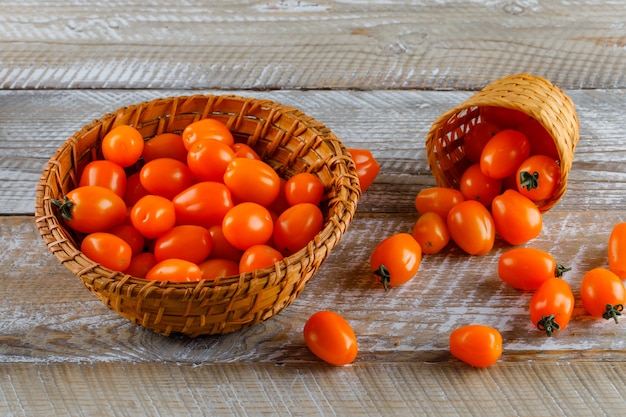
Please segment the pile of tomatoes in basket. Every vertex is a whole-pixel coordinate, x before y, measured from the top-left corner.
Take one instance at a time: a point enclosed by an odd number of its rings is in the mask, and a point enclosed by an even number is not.
[[[101,145],[103,159],[91,161],[82,169],[78,186],[61,199],[55,201],[67,225],[81,234],[80,249],[91,260],[113,270],[146,279],[188,282],[234,275],[268,267],[303,248],[323,228],[324,218],[320,205],[325,193],[325,186],[315,174],[302,172],[285,180],[250,147],[242,143],[236,143],[229,129],[217,119],[202,119],[187,126],[181,134],[162,133],[146,141],[135,127],[124,125],[114,127],[103,139]]]

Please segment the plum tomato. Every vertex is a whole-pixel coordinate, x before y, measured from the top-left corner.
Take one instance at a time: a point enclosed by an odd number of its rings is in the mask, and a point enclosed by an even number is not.
[[[176,223],[176,216],[173,203],[165,197],[150,194],[141,198],[132,208],[130,212],[130,219],[133,226],[146,238],[156,238],[166,232],[173,228]]]
[[[181,135],[174,133],[161,133],[144,142],[144,147],[142,155],[143,162],[149,162],[155,159],[167,157],[168,158],[172,158],[184,163],[187,163],[187,150],[184,145]]]
[[[348,151],[352,158],[355,164],[357,173],[359,180],[361,192],[364,193],[369,188],[380,172],[380,165],[370,151],[366,149],[354,148],[350,148]]]
[[[422,257],[422,250],[420,245],[411,234],[405,233],[397,233],[384,239],[376,245],[371,254],[370,259],[370,265],[371,269],[386,290],[391,286],[398,286],[404,284],[414,277],[418,271]]]
[[[199,264],[199,267],[201,271],[202,279],[207,280],[213,280],[224,277],[238,275],[239,273],[239,267],[238,263],[230,259],[216,258],[212,258],[206,260]]]
[[[213,244],[213,248],[208,258],[218,258],[227,259],[239,262],[243,251],[231,245],[225,237],[223,233],[221,224],[217,225],[214,225],[208,228]]]
[[[150,280],[154,280],[176,282],[196,282],[202,280],[202,274],[199,266],[191,262],[174,258],[170,258],[157,263],[147,272],[145,279]]]
[[[502,129],[496,124],[489,121],[481,121],[468,130],[463,140],[463,147],[465,155],[472,164],[479,163],[482,151],[487,142],[497,133]]]
[[[591,316],[608,320],[612,319],[618,324],[618,316],[622,315],[623,308],[626,303],[626,289],[623,282],[616,274],[605,268],[598,267],[591,270],[584,274],[580,287],[580,292],[581,300],[585,309]]]
[[[492,327],[478,324],[472,324],[457,328],[450,333],[449,341],[451,354],[458,359],[474,367],[487,367],[495,363],[501,357],[503,349],[503,342],[501,334],[498,330]]]
[[[342,366],[352,363],[356,358],[358,351],[358,343],[354,332],[351,326],[340,314],[330,311],[320,311],[313,314],[306,322],[303,331],[303,337],[307,346],[313,354],[322,360],[330,364],[337,366]]]
[[[482,255],[487,253],[493,248],[495,241],[495,228],[494,221],[490,213],[484,205],[474,200],[466,200],[454,206],[450,211],[447,217],[447,224],[451,239],[463,250],[470,255]]]
[[[560,264],[557,264],[553,256],[545,251],[536,248],[526,247],[521,247],[508,250],[500,256],[498,264],[498,276],[505,282],[515,288],[526,291],[530,291],[537,290],[541,284],[550,278],[556,277],[560,277],[569,269]]]
[[[236,205],[227,212],[224,217],[222,223],[222,231],[227,241],[233,246],[241,250],[245,250],[254,245],[261,244],[265,244],[272,236],[274,225],[272,217],[268,209],[259,204],[251,202],[245,202]]]
[[[202,139],[193,143],[189,149],[187,157],[187,164],[194,177],[199,181],[215,181],[219,182],[223,181],[224,174],[228,165],[235,159],[235,154],[231,147],[225,143],[214,139]]]
[[[142,197],[146,195],[151,194],[142,186],[140,178],[140,172],[135,172],[127,177],[126,190],[123,199],[127,206],[131,207]]]
[[[323,182],[314,174],[306,172],[301,172],[291,177],[286,181],[284,191],[285,197],[289,205],[292,206],[299,203],[309,203],[317,205],[321,202],[325,189]]]
[[[93,261],[109,269],[122,272],[126,270],[131,262],[132,254],[132,250],[129,244],[121,238],[110,233],[102,232],[94,232],[84,237],[80,245],[81,251],[86,256]]]
[[[527,242],[539,236],[542,230],[542,215],[535,203],[515,190],[507,190],[493,200],[491,210],[497,233],[508,243],[514,245],[519,245]]]
[[[71,228],[77,231],[85,233],[99,232],[103,232],[120,224],[126,219],[127,213],[127,208],[122,198],[110,189],[99,186],[83,186],[74,189],[67,193],[63,200],[51,200],[52,204],[58,207],[61,215],[66,224]]]
[[[192,144],[199,140],[208,138],[218,140],[223,142],[230,146],[234,145],[234,139],[232,134],[225,124],[216,119],[207,118],[199,120],[188,125],[181,134],[184,146],[188,150],[190,149]]]
[[[129,267],[123,272],[134,277],[141,278],[145,278],[148,272],[153,266],[157,264],[156,258],[155,258],[153,253],[146,251],[136,255],[131,259]]]
[[[283,254],[271,246],[263,244],[254,245],[246,249],[242,255],[238,267],[239,273],[251,272],[258,269],[261,269],[272,266],[277,262],[281,261],[284,257]]]
[[[415,239],[420,245],[424,254],[434,254],[438,253],[448,244],[450,237],[445,219],[435,212],[428,212],[421,215],[416,221],[412,230],[412,234]]]
[[[113,162],[123,167],[128,167],[136,163],[142,155],[144,146],[144,140],[141,134],[135,127],[127,125],[119,125],[108,132],[102,140],[101,147],[102,152],[105,159]]]
[[[475,200],[487,207],[490,206],[494,198],[502,192],[502,179],[493,178],[486,175],[481,171],[479,164],[473,164],[466,169],[461,176],[459,184],[459,188],[465,200]]]
[[[616,224],[611,231],[608,242],[608,259],[609,269],[621,279],[626,279],[626,222],[621,222]]]
[[[240,202],[251,202],[259,204],[266,207],[270,206],[280,193],[280,178],[274,169],[269,165],[263,161],[247,158],[236,158],[231,161],[227,167],[223,177],[223,181],[230,190],[235,201]]]
[[[531,299],[529,307],[530,319],[533,325],[550,337],[554,334],[566,328],[571,318],[574,309],[575,299],[570,286],[565,280],[561,278],[553,277],[543,282],[539,288],[534,293]]]
[[[154,243],[153,251],[157,262],[170,258],[175,258],[189,261],[198,264],[205,260],[209,255],[213,247],[213,242],[210,233],[206,228],[196,225],[179,225],[172,228],[159,236]]]
[[[181,192],[171,200],[174,205],[177,223],[180,224],[191,224],[198,225],[208,228],[215,225],[221,225],[225,215],[234,205],[230,191],[222,182],[197,182]]]
[[[415,198],[415,206],[418,213],[423,214],[430,212],[434,212],[438,214],[443,218],[446,219],[450,209],[458,203],[464,201],[464,197],[461,191],[452,188],[440,187],[430,187],[420,190]]]
[[[149,193],[171,199],[191,185],[193,180],[190,168],[185,164],[173,158],[159,158],[148,162],[140,169],[140,181],[142,185]]]
[[[129,244],[132,250],[133,256],[135,256],[143,251],[145,244],[145,239],[143,235],[136,229],[131,225],[133,224],[123,223],[107,231],[121,238]]]
[[[561,176],[561,172],[559,164],[553,158],[543,155],[533,155],[524,161],[517,170],[516,175],[516,186],[518,191],[533,201],[537,202],[549,199],[556,191],[560,182]]]
[[[253,159],[261,160],[262,159],[256,151],[250,146],[244,143],[236,142],[231,147],[235,155],[235,157],[239,157]]]
[[[123,198],[126,191],[127,177],[123,168],[119,165],[113,162],[106,160],[96,160],[87,164],[83,170],[79,182],[79,187],[89,185],[101,186],[112,190],[119,196]]]
[[[307,246],[308,242],[312,240],[322,229],[324,224],[323,214],[317,205],[309,203],[299,203],[291,207],[280,213],[275,222],[273,233],[273,241],[275,248],[286,256],[290,255]]]
[[[527,138],[521,133],[515,130],[510,129],[506,129],[500,131],[489,140],[483,149],[479,163],[481,171],[488,177],[502,179],[515,173],[520,164],[530,156],[530,144]]]

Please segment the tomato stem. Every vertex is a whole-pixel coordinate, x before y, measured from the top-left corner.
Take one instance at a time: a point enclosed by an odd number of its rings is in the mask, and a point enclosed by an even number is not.
[[[387,267],[386,266],[381,264],[378,269],[374,272],[374,274],[380,277],[380,281],[383,285],[383,286],[386,292],[387,291],[389,282],[390,282],[390,273]]]
[[[529,191],[535,189],[539,187],[538,183],[539,175],[538,171],[533,172],[532,174],[526,171],[522,171],[519,178],[521,187],[525,187]]]
[[[618,316],[622,315],[623,308],[624,308],[622,304],[618,304],[614,306],[610,304],[606,304],[606,311],[602,316],[603,318],[607,320],[614,319],[615,323],[618,323]]]
[[[546,335],[550,338],[554,332],[560,330],[560,326],[555,320],[555,316],[552,314],[548,316],[542,316],[541,320],[539,320],[537,324],[537,328],[541,331],[545,331]]]
[[[72,219],[71,213],[71,209],[74,203],[66,196],[61,200],[55,199],[51,199],[51,203],[59,208],[60,213],[63,218],[69,221],[73,220]]]
[[[555,270],[555,277],[559,277],[558,278],[562,277],[564,273],[571,270],[572,269],[564,266],[565,265],[559,264],[558,264]]]

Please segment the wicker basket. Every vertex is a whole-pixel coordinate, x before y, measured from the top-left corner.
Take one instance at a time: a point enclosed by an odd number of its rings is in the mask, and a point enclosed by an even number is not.
[[[201,335],[229,333],[272,317],[294,301],[339,241],[353,218],[360,195],[359,184],[353,161],[342,142],[324,125],[294,108],[270,101],[234,96],[195,95],[187,97],[164,98],[122,108],[88,124],[66,141],[50,160],[43,173],[37,188],[35,212],[37,228],[49,250],[109,308],[133,322],[162,334],[183,334],[193,337]],[[202,281],[195,283],[173,283],[145,280],[107,269],[93,262],[81,253],[77,244],[81,237],[63,224],[50,199],[59,199],[76,186],[81,171],[88,162],[101,158],[100,146],[102,138],[116,125],[134,125],[147,140],[160,133],[169,132],[179,133],[190,123],[206,117],[218,119],[229,127],[236,141],[247,143],[284,178],[304,171],[316,173],[325,185],[326,191],[322,205],[325,221],[323,229],[305,248],[268,268],[212,281]]]
[[[537,203],[541,211],[547,211],[563,197],[566,189],[568,175],[573,161],[575,148],[579,138],[579,123],[573,102],[563,91],[544,78],[528,74],[515,74],[497,80],[472,96],[464,102],[441,115],[433,124],[426,138],[426,148],[429,165],[438,185],[444,187],[459,188],[459,181],[463,172],[472,163],[465,157],[463,144],[465,135],[480,119],[481,108],[487,106],[503,107],[521,111],[537,120],[547,131],[554,140],[560,158],[561,178],[559,186],[552,197]]]

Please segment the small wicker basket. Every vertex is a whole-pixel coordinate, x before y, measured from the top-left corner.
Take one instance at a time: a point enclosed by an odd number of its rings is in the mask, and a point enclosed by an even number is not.
[[[50,160],[42,175],[36,192],[35,219],[38,230],[49,250],[109,308],[133,322],[161,334],[182,334],[192,336],[229,333],[270,318],[292,303],[328,256],[331,250],[339,241],[353,218],[360,195],[359,184],[353,161],[342,142],[324,125],[297,109],[271,101],[236,96],[193,95],[195,96],[162,98],[122,108],[88,124],[66,141]],[[195,283],[174,283],[145,280],[107,269],[93,262],[80,252],[78,243],[81,237],[65,226],[51,200],[61,198],[76,186],[80,173],[86,164],[95,159],[102,159],[100,148],[102,138],[116,125],[134,125],[147,140],[160,133],[171,132],[179,133],[192,122],[208,117],[220,120],[230,128],[236,141],[247,143],[285,179],[303,171],[315,173],[325,184],[326,190],[322,207],[325,218],[323,230],[303,249],[268,268],[212,281],[202,281]]]
[[[462,174],[471,163],[466,157],[464,151],[464,138],[468,131],[480,121],[481,107],[494,106],[518,110],[537,120],[547,131],[554,140],[560,158],[561,178],[559,186],[551,198],[536,203],[541,211],[547,211],[563,197],[566,189],[568,175],[572,165],[576,145],[579,139],[579,123],[572,100],[560,89],[544,78],[529,74],[514,74],[497,80],[472,96],[464,102],[442,114],[433,124],[426,138],[426,147],[428,162],[437,184],[442,187],[459,188],[459,182]]]

